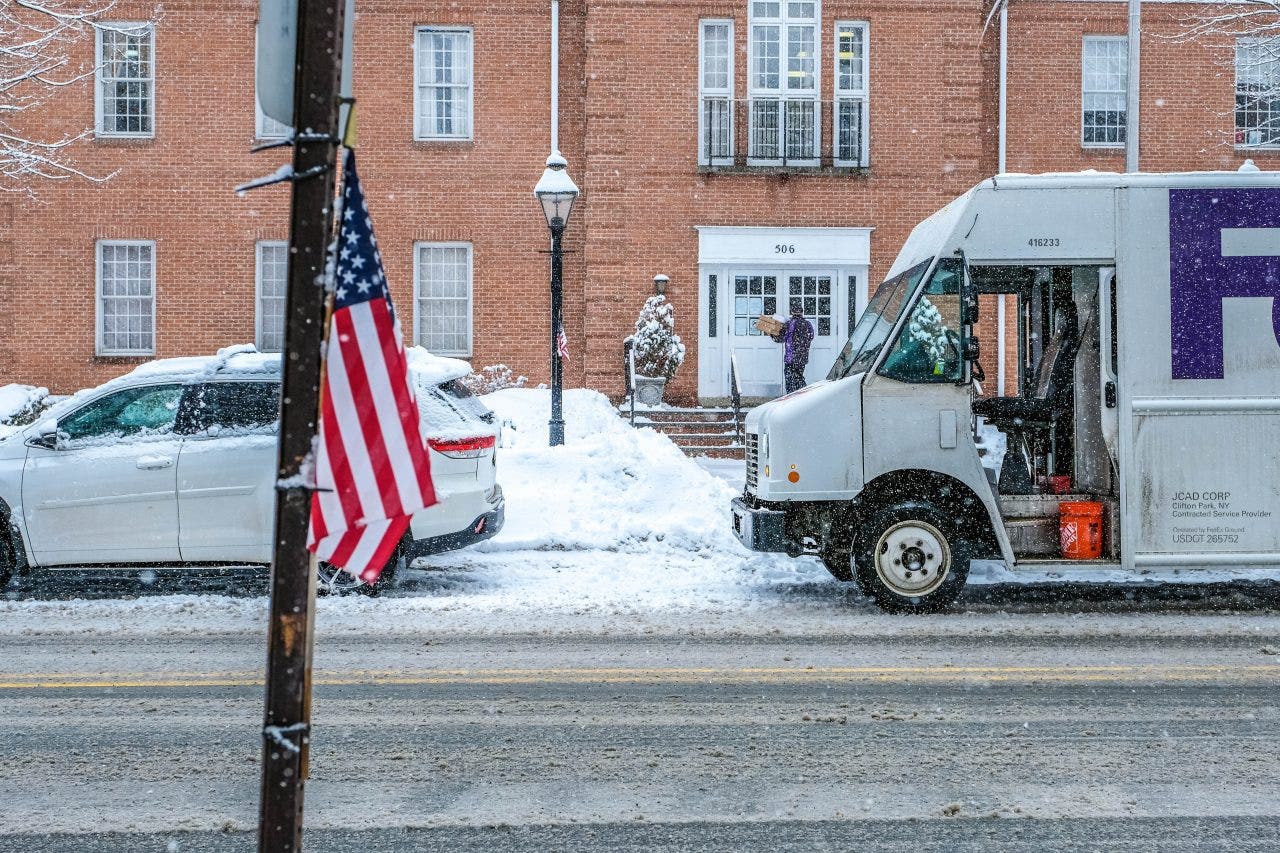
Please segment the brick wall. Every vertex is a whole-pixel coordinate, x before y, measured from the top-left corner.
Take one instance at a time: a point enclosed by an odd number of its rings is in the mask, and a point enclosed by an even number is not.
[[[976,0],[877,2],[829,0],[822,5],[820,98],[832,99],[831,41],[836,19],[870,22],[870,169],[856,173],[821,170],[813,174],[704,173],[696,167],[698,20],[733,18],[736,98],[746,97],[748,0],[563,0],[561,24],[561,148],[582,191],[566,236],[567,383],[618,391],[621,344],[657,272],[671,276],[668,292],[691,354],[671,390],[686,401],[697,394],[697,225],[872,227],[871,280],[882,277],[912,225],[996,169],[997,28],[983,29],[987,5]],[[152,239],[157,245],[157,356],[203,353],[254,337],[254,241],[286,237],[288,190],[279,186],[236,197],[229,188],[285,162],[282,150],[252,155],[254,3],[249,0],[178,0],[157,6],[121,0],[111,19],[156,19],[156,137],[145,141],[85,140],[75,150],[77,164],[112,181],[42,183],[36,199],[1,199],[0,265],[9,303],[0,324],[0,381],[38,382],[65,392],[115,376],[135,361],[94,356],[94,242],[99,239]],[[544,0],[435,3],[360,0],[356,63],[361,169],[395,300],[411,329],[414,242],[466,240],[474,245],[474,365],[505,363],[537,382],[548,378],[548,233],[531,193],[549,149],[549,3]],[[1020,2],[1010,12],[1009,169],[1019,171],[1122,167],[1122,152],[1086,152],[1080,145],[1080,37],[1124,31],[1124,3]],[[1242,159],[1230,145],[1232,82],[1229,51],[1169,40],[1187,6],[1148,4],[1144,58],[1144,167],[1156,169],[1232,167]],[[465,142],[413,142],[413,42],[415,25],[458,24],[474,28],[474,140]],[[93,124],[92,80],[67,88],[29,121],[36,136],[76,132]],[[86,70],[93,62],[91,37],[74,47],[75,59]],[[994,373],[994,326],[983,335],[989,375]]]

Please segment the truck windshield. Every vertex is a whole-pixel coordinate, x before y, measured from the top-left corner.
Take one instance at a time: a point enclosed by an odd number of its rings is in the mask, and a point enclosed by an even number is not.
[[[882,283],[870,301],[828,375],[829,380],[839,379],[870,369],[904,308],[910,304],[910,297],[930,263],[931,259],[923,262]]]

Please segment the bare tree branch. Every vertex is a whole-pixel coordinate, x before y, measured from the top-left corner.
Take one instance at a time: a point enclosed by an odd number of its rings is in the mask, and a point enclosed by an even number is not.
[[[116,31],[117,27],[97,20],[112,9],[112,0],[0,0],[0,192],[20,191],[32,194],[38,181],[78,178],[94,182],[106,181],[114,175],[95,175],[74,165],[71,147],[92,135],[92,128],[55,139],[42,139],[32,125],[33,110],[46,103],[59,90],[95,75],[94,62],[76,64],[70,51],[96,31]]]

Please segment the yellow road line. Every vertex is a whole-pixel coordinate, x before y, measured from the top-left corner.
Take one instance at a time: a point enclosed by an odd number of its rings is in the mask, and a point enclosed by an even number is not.
[[[400,671],[396,670],[318,671],[313,679],[314,686],[479,684],[488,685],[555,683],[559,684],[736,683],[786,684],[831,681],[857,683],[916,682],[957,683],[974,681],[1070,683],[1280,681],[1280,664],[1258,665],[1202,665],[1012,666],[810,667],[798,668],[555,668]],[[263,683],[263,675],[257,671],[193,673],[0,673],[0,690],[137,688],[250,687]]]

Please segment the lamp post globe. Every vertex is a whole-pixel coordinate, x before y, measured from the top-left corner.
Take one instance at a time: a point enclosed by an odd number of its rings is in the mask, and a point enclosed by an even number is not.
[[[560,341],[563,333],[562,302],[563,253],[562,248],[562,237],[579,190],[567,173],[567,161],[557,149],[547,158],[545,171],[534,189],[534,196],[541,205],[551,236],[551,322],[550,326],[551,382],[551,412],[549,424],[549,445],[554,446],[564,445],[564,427],[562,403],[562,366]]]

